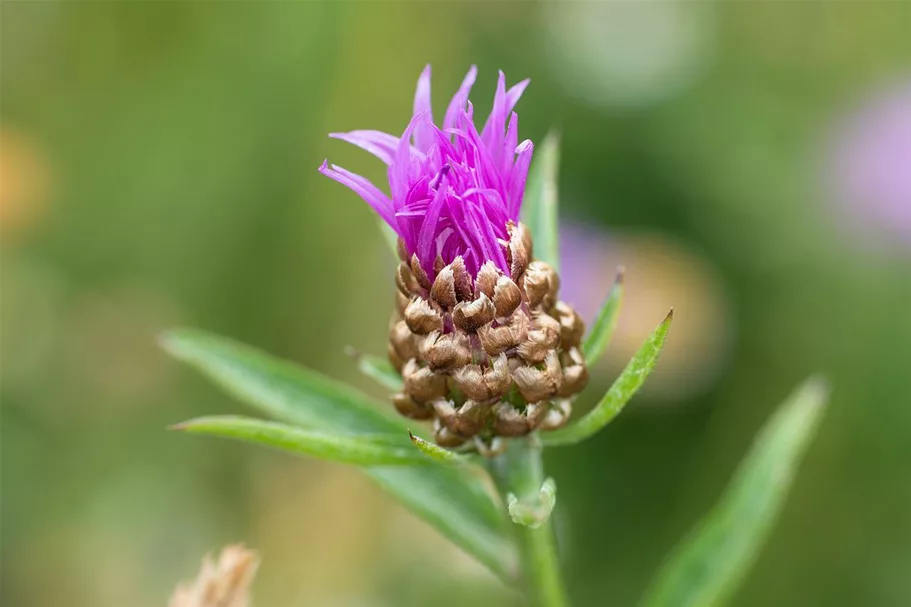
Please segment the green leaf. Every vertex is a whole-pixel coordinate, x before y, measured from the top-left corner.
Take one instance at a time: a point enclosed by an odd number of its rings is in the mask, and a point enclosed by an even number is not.
[[[545,446],[575,444],[592,436],[614,419],[643,384],[656,365],[673,318],[673,308],[636,353],[605,395],[590,412],[577,421],[562,429],[541,434],[541,440]]]
[[[359,370],[376,381],[381,385],[395,392],[400,392],[403,388],[403,381],[400,374],[387,359],[365,354],[360,354],[357,359]]]
[[[399,373],[387,359],[361,353],[353,349],[348,349],[347,352],[357,363],[358,368],[362,373],[371,378],[381,385],[395,392],[400,392],[403,387],[402,377]]]
[[[429,465],[431,460],[413,449],[393,444],[392,436],[342,435],[306,430],[285,424],[235,416],[210,416],[187,421],[172,427],[172,429],[197,434],[203,434],[236,439],[294,453],[342,463],[363,466],[406,465]]]
[[[602,355],[610,341],[618,320],[624,287],[624,269],[620,267],[613,286],[583,344],[583,353],[588,366],[592,368]]]
[[[535,150],[534,157],[523,201],[521,218],[532,234],[534,246],[534,257],[550,264],[555,270],[559,270],[558,199],[559,136],[552,132],[546,136],[541,146]]]
[[[828,396],[828,389],[823,381],[812,377],[797,389],[766,424],[718,504],[677,548],[660,571],[642,603],[643,607],[716,607],[727,603],[755,560],[782,507],[802,456],[815,433]]]
[[[162,345],[172,355],[196,368],[233,396],[271,417],[315,431],[334,434],[395,435],[402,446],[413,449],[403,419],[390,417],[381,412],[392,408],[373,401],[358,391],[291,363],[274,358],[256,349],[202,331],[187,329],[170,332],[162,338]],[[506,580],[513,578],[516,559],[515,547],[507,533],[508,519],[497,501],[492,497],[489,479],[463,468],[430,465],[421,467],[366,467],[365,473],[408,508],[434,526],[445,536]]]
[[[421,438],[415,435],[409,431],[409,436],[411,441],[418,450],[439,463],[451,465],[465,465],[470,464],[469,459],[458,453],[451,451]]]

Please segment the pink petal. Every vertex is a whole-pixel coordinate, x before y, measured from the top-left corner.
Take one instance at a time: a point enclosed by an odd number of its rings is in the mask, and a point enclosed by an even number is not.
[[[444,131],[454,127],[460,113],[464,111],[472,87],[475,81],[477,72],[476,66],[471,66],[458,90],[451,100],[444,117],[443,126]]]
[[[422,72],[419,78],[416,90],[413,108],[413,114],[418,115],[423,113],[427,115],[427,122],[432,123],[431,90],[431,66],[428,64]],[[415,129],[414,134],[415,146],[421,151],[426,153],[433,141],[433,136],[428,127],[427,123],[421,122]]]
[[[525,140],[515,149],[517,156],[512,172],[509,185],[509,191],[508,210],[509,218],[514,221],[518,219],[520,209],[526,185],[527,178],[534,148],[533,143],[529,140]]]
[[[426,120],[426,113],[421,113],[413,116],[399,141],[398,147],[395,154],[393,163],[389,166],[389,174],[390,184],[394,202],[404,202],[410,187],[409,178],[412,156],[412,148],[409,142],[412,135],[419,123]]]
[[[380,190],[368,180],[335,165],[330,168],[325,160],[319,168],[320,173],[348,187],[364,199],[381,217],[388,225],[398,232],[398,227],[395,219],[391,200]]]
[[[502,144],[506,122],[507,111],[506,106],[505,75],[500,71],[492,109],[487,121],[481,133],[481,138],[490,149],[495,161],[499,159],[499,150],[496,149]]]
[[[508,180],[513,165],[517,143],[518,116],[514,111],[511,115],[503,148],[503,156],[501,160],[501,171],[504,178],[504,182]]]
[[[525,79],[512,87],[507,91],[506,96],[507,103],[506,106],[506,113],[512,112],[515,106],[530,82],[530,79]]]
[[[398,147],[399,139],[393,135],[374,130],[356,130],[345,133],[330,133],[329,136],[333,138],[345,141],[363,149],[376,156],[387,165],[391,164],[393,160],[396,148]]]

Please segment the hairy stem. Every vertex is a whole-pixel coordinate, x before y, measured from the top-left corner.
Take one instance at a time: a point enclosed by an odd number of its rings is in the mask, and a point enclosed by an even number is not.
[[[513,525],[516,536],[521,568],[521,582],[531,604],[537,607],[568,607],[569,603],[563,585],[553,530],[548,513],[544,513],[545,520],[536,528],[518,523]],[[510,439],[507,451],[491,460],[491,470],[504,502],[508,503],[512,495],[522,504],[533,505],[539,503],[544,478],[540,443],[535,435],[524,439]]]

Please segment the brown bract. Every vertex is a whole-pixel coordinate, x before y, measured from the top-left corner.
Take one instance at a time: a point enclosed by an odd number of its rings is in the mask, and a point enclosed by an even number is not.
[[[394,316],[390,327],[389,358],[403,376],[403,391],[392,398],[397,411],[413,419],[433,419],[436,442],[451,448],[477,436],[487,446],[498,436],[511,437],[561,427],[571,415],[571,398],[585,386],[589,375],[579,346],[585,326],[571,306],[558,300],[559,276],[549,264],[532,258],[531,235],[522,223],[507,225],[510,240],[502,245],[509,270],[508,276],[490,261],[483,264],[475,277],[469,274],[461,256],[448,264],[437,258],[432,279],[399,241],[400,263],[394,276],[398,289]]]

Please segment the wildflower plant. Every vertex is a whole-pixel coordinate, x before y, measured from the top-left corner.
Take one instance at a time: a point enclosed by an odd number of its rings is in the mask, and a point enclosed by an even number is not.
[[[537,606],[568,606],[551,522],[558,484],[543,473],[542,453],[546,448],[570,446],[591,438],[615,418],[653,370],[672,324],[672,310],[657,326],[592,410],[573,418],[573,399],[588,383],[589,369],[608,345],[619,314],[624,285],[621,271],[593,325],[587,332],[577,312],[559,298],[557,206],[558,140],[549,135],[537,150],[530,140],[519,142],[516,106],[529,81],[508,88],[501,72],[490,114],[479,131],[469,95],[477,73],[472,66],[437,126],[430,103],[430,66],[419,77],[412,118],[401,137],[366,129],[330,135],[371,152],[388,167],[389,194],[362,177],[325,161],[319,171],[353,190],[379,215],[398,261],[386,358],[357,354],[357,366],[391,392],[393,409],[346,385],[230,340],[196,330],[176,330],[164,336],[162,345],[173,355],[197,368],[230,393],[276,421],[224,416],[199,418],[176,425],[174,429],[237,439],[358,467],[386,491]],[[781,507],[799,459],[815,429],[827,392],[821,381],[812,378],[795,391],[762,432],[717,506],[671,555],[642,599],[645,607],[723,604],[735,591]]]

